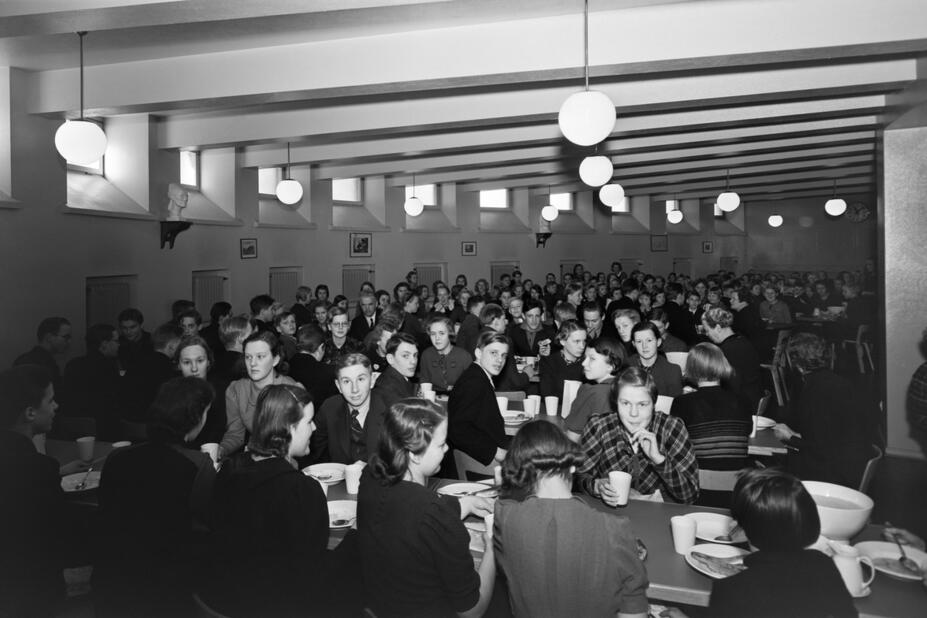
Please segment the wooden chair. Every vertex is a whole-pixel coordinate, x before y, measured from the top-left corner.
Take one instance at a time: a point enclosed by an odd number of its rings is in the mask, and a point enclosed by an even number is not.
[[[458,478],[463,481],[475,480],[469,477],[468,473],[472,474],[477,480],[484,478],[494,478],[494,468],[486,465],[482,464],[469,455],[458,449],[454,449],[453,454],[458,474]]]
[[[526,393],[523,391],[496,391],[495,395],[507,397],[509,401],[522,401],[526,399]]]
[[[764,393],[758,403],[756,414],[758,416],[764,416],[767,409],[772,396],[772,393],[768,390],[764,390]]]
[[[878,466],[878,462],[883,458],[883,450],[877,445],[873,444],[871,447],[871,452],[873,456],[868,460],[864,469],[858,490],[863,493],[867,493],[868,488],[874,476]]]
[[[785,382],[785,365],[786,349],[791,330],[784,329],[779,331],[772,361],[769,363],[760,364],[762,368],[770,372],[777,402],[780,407],[784,406],[789,397]]]
[[[868,337],[870,328],[868,325],[859,325],[855,340],[846,339],[841,342],[841,349],[845,349],[848,343],[854,345],[860,373],[866,374],[864,360],[868,361],[870,371],[875,371],[871,353],[871,347],[868,341]]]
[[[669,362],[678,366],[679,366],[684,376],[685,374],[685,370],[688,354],[688,352],[670,352],[666,353],[666,357]]]

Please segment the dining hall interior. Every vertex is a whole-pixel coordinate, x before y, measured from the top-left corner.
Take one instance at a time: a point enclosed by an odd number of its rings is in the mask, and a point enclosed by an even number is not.
[[[35,344],[35,327],[44,316],[65,315],[73,326],[72,357],[82,353],[84,332],[92,323],[114,323],[121,308],[138,307],[151,328],[171,318],[171,302],[190,298],[205,317],[212,302],[223,300],[245,313],[250,298],[267,292],[289,307],[297,286],[325,284],[355,303],[360,282],[390,290],[413,269],[431,280],[490,279],[517,269],[536,282],[574,269],[608,272],[612,264],[661,276],[676,272],[696,278],[719,272],[855,272],[874,261],[879,313],[872,336],[875,367],[862,378],[884,411],[885,456],[874,486],[878,514],[925,536],[925,445],[910,424],[907,403],[911,376],[925,360],[920,347],[927,290],[923,194],[927,188],[927,10],[921,0],[589,0],[587,21],[582,0],[306,0],[302,1],[13,0],[0,3],[0,281],[7,292],[0,341],[6,364]],[[557,115],[566,99],[587,89],[605,93],[618,114],[612,130],[583,146],[565,138]],[[87,117],[105,131],[105,156],[82,164],[64,159],[55,143],[59,126]],[[611,175],[586,183],[582,163],[606,165]],[[299,181],[299,196],[280,199],[276,187],[285,180]],[[718,194],[734,191],[740,206],[722,211]],[[181,215],[171,208],[175,186],[187,194]],[[825,202],[844,199],[845,213],[829,215]],[[624,197],[601,194],[598,187],[619,185]]]

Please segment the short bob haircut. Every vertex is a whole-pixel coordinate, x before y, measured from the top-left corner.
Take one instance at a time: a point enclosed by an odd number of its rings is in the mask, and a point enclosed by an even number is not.
[[[579,331],[584,331],[586,330],[577,320],[571,319],[563,322],[562,323],[556,335],[557,340],[562,342],[568,339],[572,333]]]
[[[703,313],[702,319],[709,328],[721,327],[722,328],[729,328],[733,323],[733,314],[728,310],[722,307],[712,307]]]
[[[809,372],[829,366],[829,347],[820,336],[810,333],[796,333],[788,342],[788,354],[791,361],[800,371]]]
[[[572,477],[571,468],[580,466],[584,460],[584,456],[578,445],[568,438],[561,429],[554,424],[543,420],[535,420],[524,425],[514,437],[502,465],[502,489],[505,494],[518,494],[531,493],[536,489],[537,483],[541,478],[549,476],[559,476],[568,483]]]
[[[639,367],[630,367],[623,370],[612,384],[611,395],[611,399],[617,410],[617,403],[620,392],[624,387],[643,387],[649,392],[652,401],[655,405],[658,395],[656,383],[651,375]]]
[[[775,468],[746,469],[740,473],[734,487],[731,515],[741,525],[751,544],[760,550],[793,551],[801,550],[815,542],[820,533],[820,521],[816,506],[811,496],[796,477]]]
[[[386,486],[394,485],[403,479],[408,470],[411,454],[421,455],[429,446],[438,427],[447,420],[447,415],[440,406],[425,399],[403,399],[392,405],[384,416],[376,453],[370,458],[370,469],[373,477]]]
[[[191,335],[182,337],[176,349],[173,360],[175,364],[179,367],[180,359],[180,354],[183,349],[190,347],[198,346],[202,347],[207,357],[208,363],[208,368],[212,367],[214,363],[214,356],[211,348],[204,338],[198,335]]]
[[[243,353],[249,344],[262,342],[268,345],[271,355],[280,359],[273,371],[279,374],[286,374],[288,370],[288,365],[283,359],[283,347],[278,336],[268,330],[253,332],[242,344]]]
[[[443,324],[447,330],[449,335],[453,341],[454,332],[452,320],[446,314],[432,314],[425,320],[424,328],[426,333],[430,334],[430,329],[434,324]]]
[[[620,317],[625,317],[629,319],[633,324],[637,324],[641,322],[640,312],[635,309],[623,308],[615,311],[613,315],[613,322],[617,322]]]
[[[627,363],[627,352],[624,346],[615,339],[611,337],[603,336],[596,339],[589,344],[586,349],[592,349],[597,353],[605,357],[607,362],[613,367],[611,375],[615,375],[625,367]]]
[[[653,334],[654,338],[657,340],[661,340],[662,336],[657,326],[649,321],[644,322],[639,322],[633,326],[631,333],[631,340],[633,341],[636,334],[640,332],[648,331]]]
[[[206,380],[192,377],[178,377],[165,382],[160,388],[149,410],[148,434],[152,441],[164,443],[183,443],[186,434],[199,425],[215,397],[214,389]]]
[[[42,366],[27,364],[16,366],[0,373],[0,428],[9,429],[18,424],[24,412],[30,407],[37,408],[41,403],[49,386],[52,382],[52,377],[49,371]]]
[[[686,361],[685,372],[687,380],[694,383],[716,381],[727,381],[733,376],[733,368],[719,347],[709,342],[701,342],[691,348]]]
[[[510,347],[511,347],[511,341],[505,334],[492,331],[484,331],[479,335],[476,346],[477,349],[482,349],[489,345],[496,343],[502,343]]]
[[[501,305],[493,303],[487,303],[482,309],[479,316],[480,322],[485,326],[489,326],[494,320],[505,316],[505,311]]]
[[[280,384],[266,386],[259,394],[256,403],[252,431],[248,445],[250,451],[261,456],[287,457],[291,438],[290,427],[297,424],[301,420],[304,408],[313,402],[311,396],[302,386]]]

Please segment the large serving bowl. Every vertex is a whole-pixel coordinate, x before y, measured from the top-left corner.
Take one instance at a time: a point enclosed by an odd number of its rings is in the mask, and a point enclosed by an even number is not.
[[[863,493],[837,484],[815,481],[801,481],[806,489],[810,493],[816,504],[821,524],[821,534],[829,539],[840,540],[848,540],[861,531],[868,521],[874,505],[873,499]]]

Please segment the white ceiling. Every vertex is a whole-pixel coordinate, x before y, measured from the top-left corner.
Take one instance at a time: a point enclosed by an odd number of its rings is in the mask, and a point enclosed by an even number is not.
[[[244,166],[282,165],[289,140],[294,163],[313,166],[317,178],[386,175],[390,183],[455,181],[465,188],[528,187],[545,195],[549,187],[579,191],[577,164],[593,150],[574,147],[561,138],[555,119],[561,101],[582,87],[582,0],[274,0],[252,1],[36,0],[0,3],[0,64],[32,70],[30,110],[52,116],[74,115],[77,107],[77,30],[90,30],[85,40],[87,109],[98,115],[151,114],[159,117],[159,146],[169,148],[239,147]],[[845,192],[874,193],[880,130],[913,107],[926,104],[927,3],[920,0],[590,0],[591,86],[609,93],[620,114],[614,133],[598,148],[615,162],[616,176],[633,196],[710,198],[722,190],[729,169],[732,185],[747,201],[830,194],[834,178]]]

